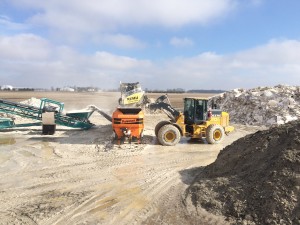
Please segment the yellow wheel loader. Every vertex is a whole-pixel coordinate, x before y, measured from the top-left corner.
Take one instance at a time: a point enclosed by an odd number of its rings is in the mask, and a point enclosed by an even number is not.
[[[155,110],[159,109],[165,112],[171,120],[167,121],[162,121],[157,124],[155,128],[155,134],[158,140],[161,145],[170,146],[176,145],[180,140],[182,136],[189,137],[193,139],[206,139],[207,143],[212,144],[219,143],[223,140],[225,135],[233,131],[234,127],[229,125],[229,114],[218,109],[209,109],[208,106],[209,99],[205,98],[184,98],[184,111],[181,112],[172,107],[166,94],[158,98],[155,103],[149,105],[150,110],[156,111]]]

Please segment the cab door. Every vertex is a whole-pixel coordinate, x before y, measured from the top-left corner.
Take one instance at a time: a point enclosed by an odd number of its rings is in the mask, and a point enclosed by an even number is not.
[[[195,103],[194,120],[194,124],[200,124],[207,120],[207,100],[197,99],[196,98],[194,105]]]
[[[195,103],[194,99],[189,98],[185,98],[184,101],[184,123],[188,125],[190,125],[194,124],[195,108]]]

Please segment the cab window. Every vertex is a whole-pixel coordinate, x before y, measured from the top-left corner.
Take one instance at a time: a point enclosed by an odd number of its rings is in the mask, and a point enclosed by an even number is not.
[[[194,100],[192,99],[185,99],[184,105],[184,109],[185,123],[188,124],[193,124],[194,120],[194,113],[195,109],[194,104]]]

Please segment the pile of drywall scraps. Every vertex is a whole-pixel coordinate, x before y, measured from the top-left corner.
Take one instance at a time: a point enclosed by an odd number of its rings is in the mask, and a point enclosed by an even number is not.
[[[185,200],[188,210],[197,211],[203,208],[212,213],[218,215],[223,215],[233,224],[246,224],[250,225],[259,224],[300,224],[300,204],[299,206],[300,195],[300,121],[296,120],[288,123],[249,135],[236,141],[222,150],[219,154],[215,162],[203,168],[199,168],[199,173],[193,183],[187,190]]]
[[[29,105],[39,108],[41,104],[41,100],[34,97],[30,97],[32,98],[25,100],[19,103],[23,104],[28,105]]]
[[[41,103],[41,100],[34,97],[31,98],[26,100],[25,100],[19,103],[32,106],[39,108]],[[25,119],[20,116],[14,114],[4,113],[0,113],[0,117],[5,117],[10,118],[16,120],[23,120]]]
[[[296,119],[300,117],[300,86],[293,86],[279,85],[272,87],[260,87],[248,90],[242,89],[235,89],[231,91],[223,93],[212,98],[211,101],[215,103],[217,107],[230,114],[230,120],[235,123],[254,125],[263,126],[267,126],[283,124]]]

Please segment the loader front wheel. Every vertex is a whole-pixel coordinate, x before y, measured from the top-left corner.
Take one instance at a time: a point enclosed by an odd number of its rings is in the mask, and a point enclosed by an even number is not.
[[[222,142],[224,138],[225,133],[223,127],[219,125],[213,124],[208,127],[206,131],[206,141],[210,144],[216,144]]]
[[[171,124],[166,124],[159,129],[157,137],[160,144],[166,146],[173,146],[177,144],[180,140],[181,136],[180,132],[178,128]]]
[[[158,134],[158,133],[161,128],[162,127],[167,124],[171,124],[170,123],[169,121],[161,121],[156,125],[155,130],[155,134],[157,138]]]

